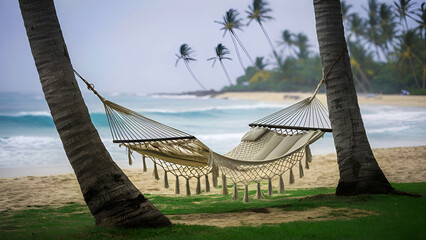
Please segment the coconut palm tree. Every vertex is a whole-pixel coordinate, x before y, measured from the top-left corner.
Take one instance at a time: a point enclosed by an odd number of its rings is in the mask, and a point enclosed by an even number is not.
[[[212,67],[213,67],[217,59],[219,61],[224,72],[231,86],[233,85],[231,79],[225,66],[223,62],[223,60],[233,60],[230,58],[225,56],[230,54],[230,51],[221,43],[220,43],[214,48],[215,50],[216,56],[211,58],[207,59],[208,61],[213,60]]]
[[[336,192],[337,195],[350,195],[368,193],[390,193],[394,191],[381,170],[375,159],[367,138],[362,119],[359,107],[351,69],[349,55],[345,47],[345,39],[339,0],[314,0],[314,5],[317,35],[323,72],[327,72],[328,70],[342,52],[343,54],[330,73],[325,81],[328,107],[330,120],[333,131],[333,136],[337,154],[337,160],[339,167],[340,177]]]
[[[366,24],[364,20],[357,15],[359,14],[354,13],[350,15],[348,19],[349,31],[350,32],[348,36],[349,40],[352,36],[353,35],[354,36],[356,41],[358,42],[360,41],[360,37],[364,36],[366,34],[364,29]]]
[[[267,7],[268,3],[266,1],[260,0],[253,0],[252,6],[248,6],[249,10],[245,12],[248,14],[249,21],[247,25],[249,25],[250,24],[252,20],[254,20],[258,23],[262,30],[273,52],[273,54],[277,61],[278,65],[282,64],[281,63],[281,62],[278,58],[278,56],[273,44],[263,24],[265,21],[273,19],[271,16],[267,15],[269,13],[273,10]]]
[[[253,66],[255,64],[254,63],[248,52],[235,32],[235,30],[242,30],[242,19],[238,17],[239,14],[237,10],[233,9],[229,9],[224,16],[222,22],[218,21],[214,22],[224,26],[220,29],[225,31],[224,32],[223,36],[225,36],[228,31],[229,33],[232,41],[240,64],[244,71],[246,71],[240,55],[239,52],[237,44],[239,45]]]
[[[268,62],[264,62],[263,59],[264,61],[264,57],[256,57],[255,61],[255,65],[257,69],[262,70],[266,69],[265,68],[268,64]]]
[[[418,18],[419,19],[415,19],[416,23],[418,24],[416,28],[420,33],[426,40],[426,14],[425,1],[418,10],[418,14],[417,12],[416,15]]]
[[[298,52],[297,50],[296,54],[299,59],[304,59],[309,57],[309,52],[310,54],[309,47],[310,46],[308,43],[309,41],[307,36],[303,33],[297,33],[299,34],[295,35],[294,45],[298,48]]]
[[[141,193],[115,163],[103,144],[96,129],[91,122],[89,113],[75,79],[73,69],[52,0],[19,0],[20,7],[30,45],[45,97],[49,107],[55,125],[67,156],[77,178],[83,197],[95,219],[97,225],[108,227],[132,228],[147,227],[159,227],[171,225],[170,221],[145,197]]]
[[[411,2],[411,0],[397,0],[399,1],[394,1],[394,4],[396,7],[398,15],[402,22],[403,19],[405,23],[406,31],[408,28],[407,17],[410,17],[411,19],[411,14],[414,12],[410,9],[413,7],[414,3]]]
[[[368,0],[368,8],[364,10],[366,10],[368,14],[367,23],[368,29],[366,32],[366,37],[370,44],[374,47],[377,58],[378,59],[380,60],[380,55],[378,49],[381,44],[379,38],[379,25],[380,21],[378,15],[379,3],[375,0]]]
[[[196,59],[190,56],[194,53],[194,50],[187,44],[185,43],[181,45],[179,49],[179,54],[176,54],[177,59],[175,64],[175,68],[178,64],[178,62],[182,59],[187,69],[188,70],[192,77],[203,90],[207,90],[205,86],[200,82],[190,67],[189,62],[192,61],[196,61]]]
[[[277,45],[283,46],[285,52],[286,47],[288,50],[289,56],[293,50],[294,52],[294,38],[293,40],[294,34],[292,33],[288,30],[284,30],[282,33],[281,38],[281,40],[277,42],[279,44]]]
[[[380,28],[379,37],[380,47],[382,51],[386,56],[386,58],[390,63],[390,47],[393,45],[394,39],[397,33],[397,23],[395,20],[395,16],[392,9],[392,6],[382,3],[380,6],[379,11],[379,15],[378,13],[380,23],[379,24]]]
[[[414,30],[408,30],[401,35],[399,39],[398,48],[397,47],[396,52],[398,59],[398,64],[401,68],[406,69],[404,65],[408,65],[415,81],[416,86],[419,88],[425,88],[425,82],[421,86],[417,77],[417,73],[415,65],[415,60],[424,64],[423,60],[415,54],[416,50],[416,45],[418,45],[418,37]]]

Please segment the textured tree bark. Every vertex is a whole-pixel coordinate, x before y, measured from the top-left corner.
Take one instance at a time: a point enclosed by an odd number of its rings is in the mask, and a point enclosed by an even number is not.
[[[147,200],[114,162],[107,151],[91,121],[89,114],[74,76],[73,69],[62,34],[53,1],[49,0],[19,0],[20,6],[31,49],[39,75],[45,97],[50,109],[52,117],[64,147],[65,151],[77,177],[82,193],[87,204],[96,221],[97,225],[109,227],[159,227],[171,225],[170,221]]]
[[[345,49],[343,55],[334,67],[325,82],[326,86],[327,101],[335,146],[340,175],[340,179],[336,191],[336,195],[350,195],[368,193],[389,193],[394,191],[376,161],[367,138],[360,112],[351,70],[350,61],[347,49]],[[326,72],[334,62],[345,45],[344,31],[342,21],[341,8],[339,0],[313,0],[314,4],[316,23],[316,28],[323,71]]]

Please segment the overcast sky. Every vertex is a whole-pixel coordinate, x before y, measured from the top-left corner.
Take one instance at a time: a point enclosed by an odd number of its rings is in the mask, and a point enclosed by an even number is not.
[[[198,85],[191,78],[182,62],[175,68],[176,55],[182,43],[188,43],[196,52],[197,61],[190,64],[194,72],[206,87],[218,90],[228,83],[218,63],[213,67],[206,59],[214,56],[214,46],[221,42],[231,50],[232,61],[225,62],[233,81],[243,73],[235,55],[234,48],[229,36],[222,37],[219,24],[213,22],[221,19],[229,8],[237,9],[246,22],[246,11],[252,0],[217,0],[213,1],[185,0],[176,1],[168,0],[124,0],[120,1],[106,0],[99,1],[91,0],[57,0],[55,3],[58,16],[71,59],[74,68],[94,84],[100,92],[125,92],[140,93],[177,92],[199,90]],[[0,0],[0,92],[41,92],[41,87],[30,49],[19,7],[18,0]],[[314,10],[312,0],[268,0],[274,19],[264,24],[274,42],[280,39],[281,32],[286,29],[294,33],[303,32],[309,37],[312,51],[318,52],[318,47],[315,30]],[[252,57],[265,56],[270,59],[271,50],[265,38],[255,21],[249,27],[237,33]],[[366,5],[367,0],[352,0],[347,2],[353,5],[352,11],[366,15],[361,5]],[[243,56],[246,67],[249,61]]]

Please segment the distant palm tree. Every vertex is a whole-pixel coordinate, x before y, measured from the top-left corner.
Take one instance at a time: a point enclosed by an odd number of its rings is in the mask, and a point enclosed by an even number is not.
[[[277,42],[278,44],[284,47],[284,51],[287,48],[290,56],[292,49],[294,52],[294,43],[293,36],[294,36],[289,30],[285,30],[282,32],[281,39],[281,40]]]
[[[266,1],[260,0],[253,0],[252,6],[248,6],[249,10],[245,12],[248,14],[249,21],[247,25],[249,25],[250,24],[252,20],[254,20],[258,23],[262,30],[273,52],[273,54],[277,61],[280,66],[280,61],[279,61],[277,53],[271,40],[263,24],[264,21],[274,19],[270,16],[266,14],[272,11],[270,8],[267,8],[268,3]]]
[[[416,28],[417,29],[418,29],[421,35],[424,34],[424,38],[426,39],[426,12],[425,3],[422,3],[421,7],[418,9],[418,13],[415,15],[419,18],[415,20],[418,25]]]
[[[406,29],[408,29],[407,18],[408,17],[412,18],[410,14],[414,12],[411,11],[411,9],[414,4],[415,3],[411,3],[411,0],[400,0],[397,2],[398,1],[394,1],[395,7],[396,5],[398,15],[401,20],[404,20]]]
[[[298,49],[299,50],[296,54],[299,59],[304,59],[308,57],[309,57],[309,49],[308,49],[310,45],[308,43],[308,37],[303,33],[298,33],[295,37],[294,44]]]
[[[223,60],[233,60],[230,58],[225,56],[230,54],[230,51],[221,43],[219,43],[215,48],[216,57],[212,57],[206,60],[209,60],[207,61],[213,60],[213,62],[212,67],[213,67],[217,59],[219,61],[224,72],[231,86],[232,84],[233,86],[231,79],[225,66],[223,62]]]
[[[237,30],[241,30],[242,26],[243,26],[241,18],[238,18],[239,13],[234,9],[229,9],[226,13],[223,18],[223,22],[217,21],[214,22],[220,24],[224,27],[220,29],[225,31],[224,32],[223,37],[228,32],[229,32],[234,46],[235,48],[238,59],[243,70],[246,71],[240,55],[238,49],[237,42],[243,51],[246,55],[250,62],[254,65],[254,63],[248,52],[245,48],[241,41],[236,34],[234,30],[239,29]]]
[[[187,44],[185,43],[181,45],[179,50],[179,54],[176,54],[177,58],[175,65],[176,67],[180,59],[182,59],[184,62],[186,67],[195,81],[196,81],[203,90],[207,90],[205,86],[200,82],[193,72],[189,65],[189,62],[192,61],[196,61],[196,59],[191,57],[191,53],[192,55],[194,52],[194,50]]]
[[[392,45],[394,41],[394,37],[396,36],[397,32],[397,23],[395,20],[395,16],[393,11],[392,10],[392,6],[382,3],[380,6],[378,17],[379,16],[380,25],[379,23],[380,29],[380,33],[379,37],[380,47],[382,51],[386,56],[386,57],[389,63],[390,60],[390,51],[389,49]]]
[[[379,36],[378,38],[379,19],[378,15],[379,3],[375,0],[368,0],[368,8],[364,10],[366,10],[368,14],[367,23],[367,24],[369,28],[366,32],[366,37],[369,42],[374,46],[376,55],[378,59],[380,59],[380,55],[378,49],[380,45]]]
[[[353,35],[358,42],[360,41],[360,37],[364,36],[366,34],[365,31],[365,27],[366,23],[365,23],[364,19],[360,18],[357,14],[354,13],[349,16],[349,22],[348,22],[350,34],[349,33],[349,38]]]
[[[423,86],[421,86],[418,80],[417,75],[414,64],[414,60],[418,59],[416,60],[422,61],[413,51],[417,42],[417,37],[416,33],[412,30],[407,30],[409,31],[404,32],[399,39],[399,43],[398,44],[399,48],[397,50],[397,55],[399,59],[398,63],[401,67],[405,68],[407,68],[403,66],[407,64],[409,65],[416,84],[417,88],[425,87],[425,83],[423,81]]]
[[[264,58],[265,57],[256,57],[255,61],[255,65],[257,69],[262,70],[266,69],[265,68],[268,64],[268,62],[263,62]]]

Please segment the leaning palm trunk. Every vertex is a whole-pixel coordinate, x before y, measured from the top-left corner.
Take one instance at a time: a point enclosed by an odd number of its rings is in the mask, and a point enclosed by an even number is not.
[[[243,51],[253,66],[255,66],[254,62],[251,57],[250,55],[242,43],[242,42],[238,37],[234,31],[231,31],[231,34],[234,36],[235,40],[236,40]]]
[[[261,21],[257,21],[263,32],[273,52],[273,54],[276,60],[279,67],[280,68],[284,67],[282,65],[282,64],[281,60],[280,60],[278,55],[270,38],[269,35],[266,30]]]
[[[234,46],[237,56],[237,58],[244,72],[246,72],[246,69],[242,61],[241,55],[240,55],[236,41],[233,34],[231,32],[230,36]]]
[[[192,77],[203,90],[207,90],[207,89],[198,79],[190,67],[188,62],[186,61],[184,61],[185,65],[187,69],[190,73]]]
[[[367,193],[387,193],[395,191],[390,185],[377,163],[370,147],[366,134],[361,116],[351,70],[350,61],[347,49],[344,49],[343,55],[334,67],[326,81],[326,90],[329,113],[337,155],[337,159],[339,167],[340,177],[339,183],[336,190],[336,195],[349,195]],[[340,4],[340,0],[314,0],[316,25],[320,54],[324,73],[328,70],[338,56],[345,44],[344,32],[343,28]]]
[[[227,70],[222,60],[219,60],[219,61],[224,72],[231,86],[233,85],[231,79]]]
[[[146,199],[114,162],[105,148],[96,130],[91,122],[89,114],[74,76],[72,67],[56,14],[55,8],[52,0],[19,0],[20,6],[31,49],[39,75],[45,97],[50,109],[53,120],[63,144],[64,149],[77,177],[84,199],[95,219],[97,225],[111,227],[158,227],[170,225],[170,221],[154,207],[150,201]]]

